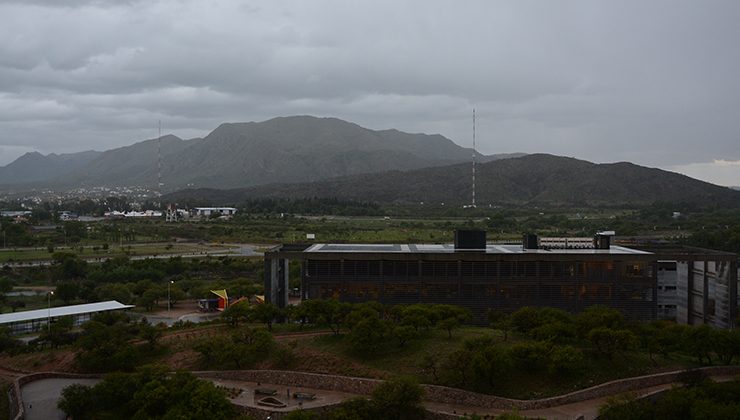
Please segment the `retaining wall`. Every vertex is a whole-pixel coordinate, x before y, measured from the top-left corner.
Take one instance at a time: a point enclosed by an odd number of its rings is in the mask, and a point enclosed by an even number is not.
[[[425,390],[424,399],[433,402],[465,405],[473,407],[514,410],[526,410],[548,408],[664,384],[681,381],[682,370],[617,380],[597,385],[593,387],[554,397],[532,400],[519,400],[478,393],[455,388],[433,385],[421,385]],[[202,371],[193,373],[200,377],[209,378],[238,380],[335,391],[361,395],[370,395],[375,387],[383,381],[371,379],[288,371],[258,370],[247,370],[243,371]],[[740,375],[740,366],[721,366],[695,369],[702,371],[709,376],[723,376]]]
[[[554,397],[534,400],[518,400],[477,393],[454,388],[432,385],[421,385],[425,390],[424,400],[440,403],[445,403],[484,408],[514,410],[527,410],[548,408],[664,384],[681,381],[682,370],[617,380],[598,385],[593,387]],[[192,373],[201,378],[236,380],[341,392],[360,395],[370,395],[381,380],[289,371],[261,370],[244,370],[242,371],[196,371]],[[8,395],[12,419],[19,420],[24,418],[24,406],[20,387],[32,381],[51,378],[100,378],[102,375],[43,372],[18,377],[9,388]],[[708,376],[727,376],[740,375],[740,366],[701,367],[695,370],[704,372]],[[273,419],[279,419],[288,413],[271,412],[265,409],[236,406],[241,411],[248,414],[260,414],[273,413]],[[326,406],[307,410],[320,412],[328,410],[333,406]],[[451,417],[438,413],[432,413],[440,419]]]

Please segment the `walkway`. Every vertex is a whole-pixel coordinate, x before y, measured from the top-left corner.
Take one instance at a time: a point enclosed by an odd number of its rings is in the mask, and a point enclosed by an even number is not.
[[[57,403],[61,396],[62,390],[67,386],[74,384],[95,385],[100,379],[86,379],[80,378],[72,379],[53,378],[34,381],[22,386],[21,391],[23,401],[25,409],[25,420],[43,420],[66,419],[66,414],[57,408]]]

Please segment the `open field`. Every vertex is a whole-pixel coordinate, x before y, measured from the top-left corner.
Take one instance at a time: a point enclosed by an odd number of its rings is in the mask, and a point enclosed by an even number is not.
[[[51,253],[47,248],[32,248],[0,249],[0,263],[24,262],[29,261],[47,261],[53,259],[54,252],[68,252],[77,254],[80,258],[89,259],[105,259],[120,256],[147,256],[213,253],[229,253],[235,246],[231,245],[217,244],[175,243],[137,243],[123,246],[112,246],[107,249],[98,246],[60,247],[55,247]]]

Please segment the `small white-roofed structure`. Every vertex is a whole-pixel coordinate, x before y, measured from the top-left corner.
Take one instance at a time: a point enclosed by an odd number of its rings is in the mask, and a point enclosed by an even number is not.
[[[53,321],[61,317],[68,316],[74,317],[74,325],[78,326],[89,320],[96,314],[103,312],[119,310],[125,310],[135,307],[132,305],[126,305],[114,300],[109,301],[49,308],[50,309],[42,309],[10,313],[0,314],[0,327],[5,327],[9,329],[12,334],[19,334],[37,331],[46,326],[48,320]]]

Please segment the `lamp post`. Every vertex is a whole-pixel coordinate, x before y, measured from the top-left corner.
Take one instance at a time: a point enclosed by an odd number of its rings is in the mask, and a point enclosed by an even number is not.
[[[50,313],[50,305],[51,297],[54,293],[54,291],[50,291],[48,294],[48,304],[47,325],[47,329],[50,333],[50,327],[51,323],[50,318],[51,320]]]
[[[168,286],[167,306],[168,316],[170,315],[171,304],[170,293],[171,285],[175,282],[173,281],[169,281]]]

